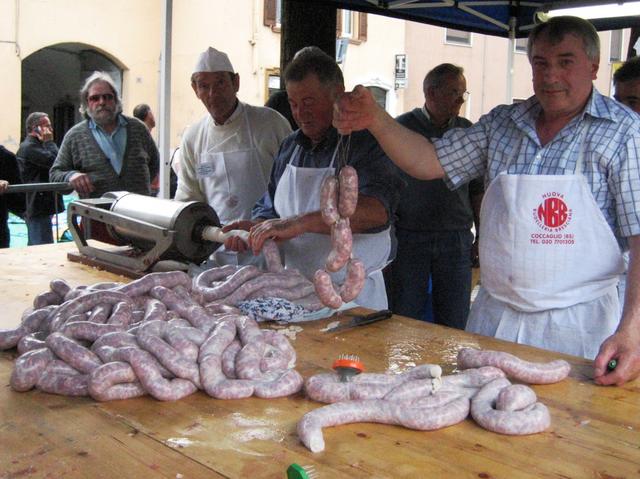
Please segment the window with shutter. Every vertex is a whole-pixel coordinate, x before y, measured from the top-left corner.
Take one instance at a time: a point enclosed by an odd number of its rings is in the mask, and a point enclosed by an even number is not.
[[[359,16],[358,29],[358,40],[362,42],[366,41],[367,39],[367,14],[361,12],[357,15]]]
[[[279,3],[279,0],[264,0],[264,8],[263,21],[264,25],[273,28],[277,25],[277,3]]]

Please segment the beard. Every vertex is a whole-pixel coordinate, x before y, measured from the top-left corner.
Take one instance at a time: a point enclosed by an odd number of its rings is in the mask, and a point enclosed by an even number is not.
[[[89,109],[88,113],[91,119],[99,126],[103,127],[113,125],[115,121],[117,116],[117,112],[115,108],[111,108],[106,106],[104,107],[98,107],[94,109]]]

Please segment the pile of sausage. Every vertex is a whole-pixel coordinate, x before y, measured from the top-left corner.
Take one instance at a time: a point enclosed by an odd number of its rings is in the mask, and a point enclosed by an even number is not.
[[[255,266],[250,265],[239,267],[232,265],[228,265],[205,270],[194,278],[193,291],[201,303],[205,305],[212,303],[217,304],[237,305],[241,301],[267,297],[281,298],[300,305],[310,312],[322,309],[323,305],[315,293],[313,284],[298,271],[291,269],[284,269],[276,243],[272,239],[264,242],[263,251],[267,267],[267,273]]]
[[[331,228],[331,241],[332,249],[327,258],[324,269],[317,270],[314,276],[314,284],[317,295],[323,304],[333,309],[338,309],[343,303],[347,303],[353,300],[360,294],[366,278],[365,265],[361,260],[351,257],[353,241],[349,218],[355,213],[358,197],[358,179],[356,170],[350,166],[345,166],[340,169],[338,176],[329,176],[322,182],[320,202],[323,221]],[[330,274],[338,271],[346,266],[346,277],[344,282],[337,290],[333,283]]]
[[[324,451],[323,427],[360,422],[370,422],[399,425],[416,430],[433,430],[459,423],[469,415],[483,428],[503,434],[518,435],[538,433],[550,427],[550,416],[547,407],[538,401],[535,392],[524,384],[511,384],[506,375],[520,382],[536,384],[548,384],[561,381],[569,374],[570,366],[566,361],[558,360],[543,364],[524,361],[510,354],[496,351],[482,351],[466,348],[458,353],[458,367],[462,373],[441,377],[440,367],[432,365],[422,365],[399,375],[377,374],[363,374],[356,376],[349,382],[341,382],[337,374],[320,374],[307,379],[304,390],[311,399],[331,404],[306,413],[297,425],[298,435],[303,444],[313,452]]]
[[[158,400],[177,400],[201,389],[216,398],[242,398],[254,395],[269,398],[289,395],[301,390],[303,379],[294,368],[296,355],[287,338],[274,331],[261,330],[255,321],[243,315],[235,308],[222,304],[201,305],[191,290],[193,280],[184,272],[150,273],[128,284],[108,283],[72,288],[63,280],[51,280],[50,290],[37,296],[33,308],[26,311],[18,328],[0,331],[0,350],[17,347],[19,354],[9,383],[15,391],[27,391],[35,387],[46,392],[74,396],[89,395],[99,401],[124,399],[149,394]]]

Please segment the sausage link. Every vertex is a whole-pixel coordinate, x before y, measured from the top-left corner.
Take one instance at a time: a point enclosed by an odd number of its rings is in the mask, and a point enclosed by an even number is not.
[[[320,202],[322,219],[328,226],[332,226],[340,219],[340,215],[338,211],[338,190],[339,184],[338,179],[334,176],[328,176],[322,182],[320,194]]]
[[[33,306],[35,310],[51,305],[60,305],[63,301],[63,297],[54,291],[50,290],[39,294],[34,298],[33,302]]]
[[[263,244],[262,252],[265,258],[267,270],[269,272],[275,273],[282,272],[284,268],[281,258],[280,252],[276,243],[273,239],[267,239]]]
[[[200,288],[198,292],[202,295],[203,301],[208,302],[223,298],[231,294],[239,288],[243,284],[253,278],[262,274],[260,270],[256,266],[250,265],[242,267],[221,284],[212,288]]]
[[[45,340],[48,333],[41,331],[38,331],[22,336],[17,345],[17,350],[19,355],[21,356],[27,352],[47,347],[46,346]]]
[[[360,259],[354,258],[348,261],[345,281],[338,291],[343,302],[347,303],[356,299],[362,290],[366,279],[366,272],[364,263]]]
[[[107,321],[107,324],[112,325],[116,325],[120,326],[124,328],[133,322],[133,311],[131,302],[117,302],[113,307],[111,315]]]
[[[561,381],[567,377],[570,371],[570,367],[569,363],[563,360],[557,360],[546,363],[537,363],[525,361],[513,355],[503,352],[486,350],[482,351],[470,348],[463,348],[458,353],[457,359],[459,368],[463,369],[484,366],[494,366],[501,369],[510,377],[529,384],[549,384]]]
[[[503,434],[514,435],[524,435],[542,432],[550,426],[550,415],[547,407],[537,401],[535,393],[525,393],[526,397],[519,399],[510,398],[512,402],[526,405],[522,410],[510,410],[510,408],[499,410],[493,406],[500,402],[503,407],[507,401],[503,399],[499,401],[498,399],[502,390],[512,385],[506,378],[499,378],[483,386],[473,398],[471,404],[471,414],[474,420],[481,426],[486,429]],[[522,389],[510,390],[511,395],[522,395]]]
[[[329,254],[326,261],[325,266],[326,271],[331,272],[335,272],[343,268],[351,256],[353,241],[349,220],[347,219],[341,219],[331,227],[331,239],[332,249]]]
[[[94,369],[103,363],[93,352],[58,332],[49,335],[46,340],[47,346],[61,359],[74,368],[83,373],[89,373]]]
[[[88,379],[88,375],[79,373],[63,361],[58,360],[54,360],[49,362],[47,366],[38,380],[36,387],[43,392],[68,396],[88,396],[88,391],[87,387]]]
[[[71,289],[70,285],[63,279],[54,279],[49,282],[50,290],[56,292],[60,297],[64,299],[67,294]]]
[[[222,354],[221,361],[222,359],[222,370],[226,377],[230,379],[235,379],[237,378],[235,366],[237,355],[242,348],[242,346],[239,340],[235,339],[225,348]]]
[[[123,326],[115,324],[107,324],[93,323],[89,321],[75,321],[73,322],[67,322],[60,331],[61,333],[69,338],[76,340],[83,340],[93,342],[105,334],[124,330]]]
[[[339,200],[338,207],[339,213],[342,218],[349,218],[354,214],[357,206],[358,198],[358,176],[356,170],[352,167],[347,165],[341,168],[339,175]]]
[[[185,273],[181,271],[173,271],[169,272],[164,272],[150,273],[140,278],[125,285],[118,287],[117,290],[131,297],[139,296],[148,293],[154,286],[162,286],[170,289],[176,286],[182,285],[191,291],[192,283],[191,278]]]
[[[141,348],[152,354],[163,366],[174,374],[177,378],[187,379],[200,388],[200,379],[198,367],[196,363],[187,360],[175,349],[158,336],[146,333],[143,331],[137,335],[137,340]]]
[[[10,385],[13,390],[20,392],[28,391],[34,387],[50,361],[54,360],[55,356],[51,350],[47,348],[42,348],[25,353],[16,360],[10,379]]]
[[[117,349],[114,359],[120,361],[124,361],[130,364],[143,387],[150,395],[159,400],[166,401],[172,401],[180,399],[194,393],[197,389],[196,385],[188,380],[178,378],[170,380],[163,378],[159,370],[155,365],[155,361],[151,354],[141,349],[127,347]]]
[[[89,395],[94,399],[100,401],[123,400],[142,396],[147,393],[142,386],[137,380],[134,370],[127,362],[109,362],[95,369],[89,376],[87,387]]]
[[[111,314],[113,304],[109,303],[101,304],[94,307],[91,311],[87,320],[94,323],[106,323],[109,318]]]
[[[223,265],[225,266],[211,268],[203,271],[196,276],[193,280],[194,289],[199,290],[203,288],[210,288],[214,282],[226,279],[237,271],[238,267],[234,265]]]
[[[233,292],[224,298],[223,301],[228,304],[235,305],[242,301],[247,299],[251,294],[265,287],[278,288],[291,288],[308,281],[305,277],[299,274],[292,274],[285,272],[279,273],[265,273],[250,280],[243,284]]]
[[[338,309],[343,303],[342,299],[335,289],[332,282],[331,277],[325,270],[317,270],[314,276],[314,285],[316,293],[321,302],[328,307],[334,309]]]
[[[61,328],[64,323],[70,317],[76,314],[80,314],[89,311],[98,305],[104,303],[108,303],[112,304],[120,302],[124,302],[131,303],[131,299],[125,294],[121,292],[105,290],[107,291],[93,291],[73,299],[67,301],[60,306],[57,310],[55,316],[50,325],[51,331],[56,331]]]

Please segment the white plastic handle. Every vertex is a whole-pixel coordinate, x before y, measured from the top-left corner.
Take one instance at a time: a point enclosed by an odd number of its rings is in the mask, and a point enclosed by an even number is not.
[[[226,232],[222,232],[222,228],[213,226],[208,226],[203,229],[202,238],[203,240],[216,242],[217,243],[223,243],[228,237],[238,236],[246,242],[248,242],[249,232],[244,230],[233,230]]]

